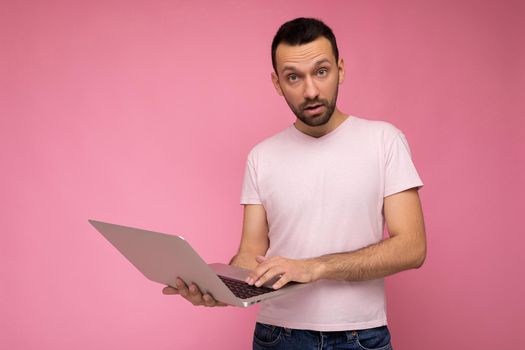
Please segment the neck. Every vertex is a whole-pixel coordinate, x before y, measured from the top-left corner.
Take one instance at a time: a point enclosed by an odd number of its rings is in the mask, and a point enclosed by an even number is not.
[[[318,126],[310,126],[302,122],[301,120],[297,119],[294,124],[297,129],[303,133],[313,137],[318,138],[323,136],[329,133],[334,130],[343,122],[349,117],[343,113],[336,108],[330,119],[326,124]]]

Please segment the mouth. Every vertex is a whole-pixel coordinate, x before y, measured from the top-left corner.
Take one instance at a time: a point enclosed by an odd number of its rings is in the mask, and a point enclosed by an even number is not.
[[[314,115],[319,114],[323,111],[324,107],[324,104],[320,103],[316,103],[307,106],[303,108],[303,111],[310,115]]]
[[[324,105],[321,103],[315,103],[317,104],[312,104],[307,106],[302,109],[306,110],[312,110],[320,107]]]

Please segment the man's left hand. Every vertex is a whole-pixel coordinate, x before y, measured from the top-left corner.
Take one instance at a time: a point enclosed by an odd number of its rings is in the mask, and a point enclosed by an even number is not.
[[[316,279],[314,274],[316,265],[315,261],[311,259],[305,260],[297,260],[278,257],[267,258],[263,256],[257,256],[256,259],[259,264],[250,274],[246,281],[249,284],[259,287],[268,281],[276,277],[280,277],[272,286],[272,288],[277,289],[281,288],[287,283],[291,281],[306,283],[314,281]]]

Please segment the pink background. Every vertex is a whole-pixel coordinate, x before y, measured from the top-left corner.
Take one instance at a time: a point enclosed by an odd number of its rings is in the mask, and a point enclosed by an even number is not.
[[[524,167],[524,7],[521,1],[264,1],[61,1],[2,1],[0,5],[0,155],[1,159],[0,340],[1,349],[250,349],[256,308],[197,309],[176,297],[162,296],[161,286],[146,280],[86,222],[89,217],[186,236],[209,262],[228,261],[237,248],[241,227],[240,187],[246,154],[255,143],[289,125],[294,119],[285,102],[275,93],[270,81],[270,44],[273,35],[283,21],[299,16],[318,16],[334,28],[347,69],[347,79],[340,90],[339,105],[344,112],[367,118],[388,120],[405,131],[425,186],[421,193],[426,216],[429,250],[426,264],[419,270],[405,272],[387,279],[390,324],[396,349],[465,349],[516,348],[525,329],[523,229]]]

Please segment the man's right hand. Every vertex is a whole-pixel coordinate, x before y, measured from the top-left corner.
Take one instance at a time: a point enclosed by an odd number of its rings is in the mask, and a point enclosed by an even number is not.
[[[227,306],[227,304],[218,301],[213,298],[210,294],[202,293],[199,288],[195,283],[191,283],[188,288],[185,282],[181,279],[177,277],[175,287],[167,286],[162,290],[163,294],[170,295],[179,294],[194,305],[197,306],[204,306],[208,307],[221,306]]]

